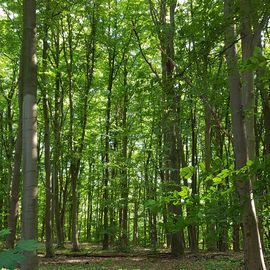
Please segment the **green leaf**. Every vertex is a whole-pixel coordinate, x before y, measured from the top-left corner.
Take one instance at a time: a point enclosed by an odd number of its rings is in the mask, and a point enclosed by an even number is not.
[[[178,192],[178,195],[185,199],[185,198],[189,197],[190,191],[189,187],[185,186],[182,186],[181,190],[182,191]]]
[[[145,206],[150,209],[153,213],[157,213],[161,210],[161,206],[160,203],[154,200],[150,200],[152,199],[148,200],[145,202]]]
[[[0,238],[6,237],[6,236],[10,234],[10,229],[4,229],[0,231]]]
[[[17,263],[22,261],[23,259],[24,261],[24,256],[20,254],[14,252],[16,251],[12,250],[6,250],[8,251],[4,251],[0,252],[0,268],[6,268],[12,270],[14,270],[16,267]]]
[[[213,180],[214,184],[217,185],[221,184],[222,182],[222,178],[221,178],[217,176],[218,177],[214,177]]]
[[[16,246],[16,250],[23,251],[34,251],[38,248],[38,244],[36,240],[21,240],[19,241],[18,241]]]
[[[249,160],[248,160],[246,164],[249,168],[250,167],[255,163],[253,161]]]
[[[194,173],[195,169],[193,166],[187,166],[189,167],[185,167],[181,169],[180,174],[183,178],[188,179],[192,177]]]

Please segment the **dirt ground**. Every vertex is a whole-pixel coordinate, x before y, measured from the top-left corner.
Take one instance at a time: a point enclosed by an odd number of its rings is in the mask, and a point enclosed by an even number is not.
[[[242,254],[220,253],[202,253],[197,255],[187,254],[182,258],[178,259],[173,258],[168,254],[161,253],[156,255],[146,254],[120,254],[76,254],[57,255],[54,259],[49,259],[42,257],[40,259],[41,265],[41,269],[63,269],[67,270],[69,269],[110,270],[167,270],[165,269],[172,270],[237,270],[241,269],[242,258]]]

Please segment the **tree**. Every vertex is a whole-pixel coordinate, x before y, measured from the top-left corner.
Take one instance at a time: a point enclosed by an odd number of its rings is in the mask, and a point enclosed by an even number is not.
[[[21,182],[20,180],[21,176],[21,172],[20,171],[21,167],[22,153],[22,119],[23,115],[22,108],[23,99],[22,78],[22,61],[20,61],[20,65],[19,86],[18,100],[19,104],[19,122],[16,141],[13,173],[11,183],[11,188],[10,201],[8,221],[8,227],[11,231],[6,240],[7,246],[9,248],[13,248],[16,237],[16,232],[17,220],[19,212],[19,190]]]
[[[48,67],[48,48],[49,50],[48,41],[48,26],[47,22],[49,17],[49,11],[50,1],[48,0],[45,5],[46,10],[45,15],[44,31],[43,48],[42,66],[43,70],[42,83],[43,81],[42,98],[43,103],[44,125],[44,145],[45,151],[44,164],[45,162],[46,183],[45,188],[46,188],[45,225],[45,230],[46,244],[45,242],[46,250],[46,257],[50,258],[54,256],[53,249],[53,237],[52,222],[53,218],[52,203],[52,194],[51,171],[51,166],[50,135],[50,129],[49,112],[48,97],[47,82],[47,78],[46,74]]]
[[[110,245],[126,251],[133,247],[130,240],[136,245],[149,247],[154,251],[166,245],[174,256],[181,256],[187,247],[192,251],[217,249],[223,251],[232,247],[236,251],[245,250],[245,263],[249,268],[253,261],[261,261],[257,216],[262,240],[266,249],[270,238],[268,213],[270,128],[269,83],[269,37],[266,28],[269,17],[269,4],[262,0],[250,1],[225,0],[227,7],[225,16],[223,2],[212,0],[158,0],[62,1],[48,0],[39,2],[37,8],[38,23],[36,41],[33,32],[32,1],[25,1],[26,9],[24,40],[28,40],[21,53],[22,12],[17,2],[2,0],[0,4],[0,182],[0,229],[9,226],[12,232],[7,243],[12,246],[16,237],[16,213],[20,192],[20,153],[22,144],[32,151],[24,151],[23,173],[32,161],[33,167],[24,178],[24,185],[35,189],[36,168],[38,164],[39,193],[38,224],[31,222],[31,231],[37,224],[38,239],[46,240],[47,257],[51,254],[54,241],[60,249],[66,241],[72,242],[73,250],[79,250],[79,242],[99,242],[106,250]],[[35,101],[40,113],[37,120],[40,141],[35,142],[35,110],[30,110]],[[33,42],[36,43],[36,53],[40,66],[36,85],[35,62],[28,60],[35,55]],[[29,198],[30,189],[24,188],[23,199]],[[36,215],[36,209],[31,208],[32,218]],[[21,142],[22,125],[26,129]],[[22,215],[18,206],[18,221]],[[24,203],[24,225],[26,212]]]
[[[232,1],[225,0],[224,8],[224,12],[228,25],[225,31],[225,45],[227,49],[226,55],[228,64],[229,76],[230,101],[232,113],[232,117],[233,141],[236,169],[241,169],[246,165],[247,161],[254,158],[254,138],[250,138],[254,132],[254,124],[253,116],[254,114],[252,105],[254,101],[252,75],[249,70],[244,72],[243,90],[241,88],[241,81],[237,63],[236,49],[234,44],[235,38],[233,24]],[[236,183],[236,187],[240,197],[240,202],[243,209],[243,223],[245,248],[245,269],[266,269],[263,256],[256,214],[255,204],[253,196],[252,185],[252,177],[249,176],[245,179],[239,175]],[[243,61],[251,56],[251,37],[248,10],[248,5],[241,1],[242,17]],[[247,110],[251,113],[247,115]]]
[[[162,79],[162,86],[164,98],[166,101],[164,119],[165,124],[163,125],[164,139],[164,160],[166,168],[165,173],[168,189],[171,193],[175,190],[179,190],[180,184],[179,171],[180,167],[180,163],[178,151],[179,122],[178,121],[177,110],[179,99],[176,88],[174,78],[173,80],[175,67],[174,58],[175,13],[177,1],[172,1],[168,2],[165,0],[160,2],[159,11],[159,16],[160,20],[158,22],[156,11],[151,0],[149,1],[151,14],[156,27],[160,43],[161,51]],[[174,228],[174,232],[171,233],[171,249],[172,255],[177,257],[183,255],[184,250],[183,241],[183,233],[182,228]],[[182,214],[181,206],[170,203],[169,206],[169,210],[170,218],[175,227],[178,223],[178,220]]]
[[[37,86],[37,75],[36,52],[35,46],[36,42],[36,0],[23,0],[23,32],[22,55],[22,78],[23,100],[23,171],[23,198],[22,221],[22,236],[24,240],[33,240],[37,239],[37,116],[36,112],[37,108],[36,100]],[[29,270],[33,270],[38,269],[38,261],[36,252],[26,252],[26,258],[22,263],[22,269]]]

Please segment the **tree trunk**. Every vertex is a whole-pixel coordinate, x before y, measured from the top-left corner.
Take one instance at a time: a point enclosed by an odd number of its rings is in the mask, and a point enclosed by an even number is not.
[[[228,26],[225,31],[225,45],[227,49],[226,54],[229,73],[229,78],[230,100],[232,115],[233,144],[235,157],[236,169],[239,169],[246,165],[247,160],[253,159],[255,154],[254,137],[253,138],[254,130],[254,115],[252,112],[253,96],[253,75],[246,71],[244,72],[243,77],[245,80],[243,84],[243,88],[246,92],[242,95],[240,83],[240,76],[237,65],[237,59],[235,45],[233,44],[235,37],[233,25],[232,4],[230,0],[225,0],[224,11]],[[248,176],[244,176],[238,175],[236,186],[240,199],[240,202],[243,209],[244,250],[244,269],[251,270],[255,269],[260,270],[265,270],[266,268],[262,251],[254,201],[252,191],[252,179]],[[240,1],[241,13],[241,18],[243,61],[250,57],[251,39],[248,19],[249,15],[248,10],[248,3],[245,1]],[[245,116],[241,105],[246,111],[248,109],[252,113]],[[245,132],[251,132],[248,134]]]
[[[114,48],[113,52],[109,51],[109,71],[108,86],[107,88],[108,92],[106,110],[106,121],[105,140],[104,167],[105,165],[104,172],[104,187],[103,198],[104,202],[103,213],[103,227],[104,231],[103,242],[103,248],[104,250],[108,249],[109,245],[109,235],[108,231],[109,221],[108,213],[109,213],[108,208],[109,192],[108,192],[110,176],[109,167],[110,156],[109,155],[110,132],[111,122],[111,99],[113,82],[114,76],[113,77],[114,72],[115,50]]]
[[[55,53],[54,57],[55,61],[56,76],[55,81],[54,104],[55,109],[53,119],[53,155],[53,165],[54,163],[52,174],[52,188],[53,192],[52,205],[53,210],[57,243],[57,248],[63,248],[64,246],[63,227],[61,221],[62,218],[64,218],[64,213],[65,212],[61,213],[61,196],[62,194],[60,170],[61,146],[61,123],[63,123],[62,114],[63,116],[63,96],[60,91],[61,85],[60,59],[60,38],[59,29],[57,29],[54,40]],[[65,200],[62,202],[65,203]]]
[[[22,71],[23,73],[22,66],[22,59],[20,59],[20,65],[18,98],[19,108],[19,124],[17,132],[17,137],[16,141],[15,150],[14,166],[12,179],[11,184],[11,191],[10,206],[8,218],[8,228],[10,229],[10,233],[7,238],[6,243],[8,248],[13,248],[16,236],[16,227],[18,215],[19,205],[20,176],[21,176],[20,170],[21,168],[22,150],[22,120],[23,114],[22,110],[23,100],[23,96]]]
[[[37,117],[36,113],[37,107],[36,101],[37,85],[37,76],[36,53],[35,45],[36,41],[36,0],[23,0],[23,36],[22,63],[23,72],[22,76],[23,90],[23,197],[22,220],[22,236],[24,240],[37,240],[37,160],[38,156],[37,149]],[[23,270],[33,270],[38,269],[38,260],[36,252],[25,252],[26,258],[21,265]]]
[[[167,182],[170,192],[180,189],[180,180],[179,175],[180,165],[177,148],[177,139],[179,135],[177,132],[179,131],[178,124],[177,108],[179,102],[174,83],[173,77],[174,69],[174,65],[173,61],[174,57],[174,44],[175,22],[175,15],[176,1],[173,0],[169,3],[168,8],[166,1],[161,1],[160,15],[163,32],[160,36],[160,40],[162,51],[162,80],[163,90],[166,97],[166,110],[167,112],[165,116],[166,122],[164,129],[164,136],[165,158],[168,169],[166,173]],[[183,233],[181,228],[177,228],[177,231],[171,233],[171,254],[176,257],[182,256],[184,252],[183,237]],[[170,203],[168,207],[169,211],[169,217],[172,221],[175,226],[178,220],[182,215],[182,211],[181,206]],[[169,9],[169,22],[167,22],[167,8]]]
[[[46,240],[45,244],[46,252],[45,257],[50,258],[54,256],[53,250],[52,227],[52,192],[51,173],[50,150],[50,127],[48,107],[47,79],[46,73],[48,67],[47,63],[48,53],[48,26],[45,21],[44,28],[43,51],[43,57],[42,61],[43,75],[42,77],[43,81],[43,86],[42,93],[43,103],[44,125],[44,138],[45,158],[44,158],[46,178],[46,195],[45,218],[45,235]],[[46,2],[46,21],[48,21],[48,13],[49,11],[50,1],[48,0]]]
[[[192,100],[191,111],[191,116],[192,140],[192,151],[191,164],[194,168],[197,164],[197,135],[196,131],[197,127],[196,120],[196,114],[195,109],[196,111],[196,104],[195,107],[193,101]],[[189,241],[189,246],[190,250],[194,253],[198,252],[198,241],[197,228],[196,224],[192,223],[188,225]],[[193,204],[195,205],[197,204],[196,200],[197,190],[197,174],[195,171],[192,176],[192,181],[191,186],[192,190]],[[189,207],[187,207],[187,215],[193,209],[189,209]]]
[[[128,244],[128,196],[129,194],[127,169],[128,155],[127,151],[128,149],[128,145],[127,122],[128,100],[127,78],[128,74],[127,69],[127,60],[125,60],[124,69],[124,92],[123,96],[122,119],[122,128],[123,132],[122,137],[122,167],[121,174],[122,180],[121,191],[122,189],[121,196],[122,202],[123,204],[121,208],[121,233],[120,246],[123,251],[127,250]]]

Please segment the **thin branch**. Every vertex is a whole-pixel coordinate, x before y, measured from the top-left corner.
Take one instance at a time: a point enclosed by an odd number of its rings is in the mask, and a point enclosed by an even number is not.
[[[160,77],[150,61],[147,58],[142,48],[141,42],[138,34],[136,30],[134,21],[132,21],[133,29],[133,31],[137,40],[139,47],[141,53],[146,63],[147,63],[151,70],[155,75],[161,85],[162,85]]]
[[[259,41],[261,33],[263,29],[266,25],[268,25],[270,17],[270,15],[266,12],[263,17],[261,21],[258,25],[254,31],[253,38],[253,47],[256,47]]]

